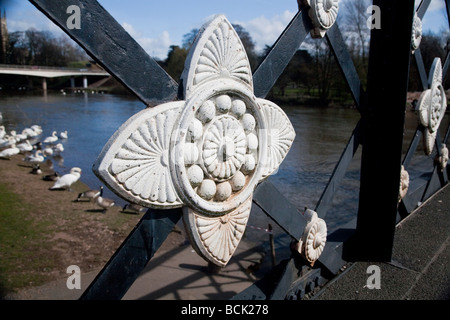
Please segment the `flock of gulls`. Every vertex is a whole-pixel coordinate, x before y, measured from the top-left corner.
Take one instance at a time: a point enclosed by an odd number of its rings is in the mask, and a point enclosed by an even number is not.
[[[33,168],[29,173],[40,175],[44,174],[39,166],[44,163],[48,164],[50,168],[54,168],[49,157],[59,157],[64,150],[63,141],[68,138],[68,131],[58,132],[53,130],[52,135],[40,140],[43,131],[41,126],[35,125],[24,129],[19,133],[13,129],[7,134],[4,126],[0,125],[0,159],[4,159],[8,160],[13,156],[20,154],[24,156],[22,160]],[[53,186],[48,190],[67,190],[71,191],[71,186],[80,179],[82,171],[79,167],[73,167],[68,174],[60,175],[55,171],[51,174],[43,176],[42,179],[46,181],[53,181]],[[84,201],[95,202],[98,207],[100,207],[103,213],[116,204],[114,200],[103,197],[103,185],[97,190],[88,190],[78,194],[78,197],[73,201]],[[122,211],[130,211],[134,213],[139,213],[143,212],[145,208],[134,204],[125,204]],[[0,124],[3,120],[1,112],[0,114]]]

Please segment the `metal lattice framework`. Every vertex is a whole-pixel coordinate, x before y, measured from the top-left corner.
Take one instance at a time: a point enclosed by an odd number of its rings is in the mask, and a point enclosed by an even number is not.
[[[382,29],[372,29],[367,86],[364,90],[337,23],[322,30],[341,70],[361,117],[352,134],[315,208],[320,218],[325,218],[348,167],[360,145],[362,150],[359,207],[357,220],[349,224],[349,232],[342,233],[340,229],[330,235],[324,250],[315,266],[307,272],[300,272],[306,263],[298,263],[298,256],[294,255],[274,268],[267,276],[237,295],[234,299],[283,299],[295,296],[310,281],[316,281],[324,271],[333,277],[349,261],[361,259],[375,261],[390,261],[395,227],[396,222],[416,209],[420,201],[424,201],[448,182],[447,169],[441,170],[434,163],[432,173],[425,179],[417,180],[415,188],[411,188],[398,204],[399,184],[402,166],[407,169],[423,135],[424,125],[419,125],[404,160],[402,154],[407,87],[411,54],[411,37],[414,18],[414,0],[374,0],[373,4],[380,8]],[[94,0],[30,0],[34,5],[59,26],[111,74],[148,106],[152,106],[179,98],[179,86],[136,42],[101,5]],[[159,210],[149,209],[132,232],[84,293],[80,299],[121,299],[181,217],[181,209]],[[306,1],[300,1],[299,10],[253,74],[255,96],[262,99],[267,95],[306,37],[314,29],[313,22],[307,12]],[[296,241],[301,238],[307,222],[303,214],[280,193],[268,179],[261,183],[255,190],[253,203],[259,207]],[[66,7],[76,4],[85,12],[89,12],[89,16],[83,18],[83,29],[68,29],[66,25]],[[424,90],[429,88],[419,46],[413,55]],[[435,144],[439,156],[450,134],[448,129],[444,139],[437,133]],[[418,17],[423,18],[431,0],[422,0],[416,11]],[[441,73],[446,76],[450,60],[448,53]],[[446,0],[447,12],[450,17],[450,1]]]

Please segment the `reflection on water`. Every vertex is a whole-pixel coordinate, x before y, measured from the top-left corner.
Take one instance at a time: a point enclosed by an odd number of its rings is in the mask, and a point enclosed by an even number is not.
[[[284,107],[285,111],[289,117],[296,131],[296,138],[291,149],[276,175],[271,178],[274,185],[294,204],[301,210],[306,207],[314,209],[322,193],[328,182],[333,170],[359,119],[359,114],[357,110],[351,109],[304,107]],[[359,179],[359,167],[351,165],[341,186],[334,198],[334,204],[326,219],[329,230],[339,223],[343,223],[351,219],[357,206]],[[340,215],[334,214],[337,208]],[[358,153],[353,161],[357,162]]]
[[[67,130],[69,138],[61,141],[65,147],[61,159],[53,159],[56,170],[61,173],[67,173],[71,167],[78,166],[83,170],[82,181],[92,188],[98,188],[101,183],[91,170],[93,164],[104,145],[115,131],[130,117],[144,108],[143,103],[135,99],[121,96],[92,94],[54,95],[50,94],[46,96],[0,96],[0,111],[3,115],[3,124],[8,132],[16,129],[19,133],[24,128],[35,124],[42,125],[43,131],[42,138],[51,135],[52,131],[61,132]],[[273,184],[294,204],[301,210],[305,207],[314,209],[360,117],[358,111],[354,109],[322,108],[316,107],[291,107],[283,107],[292,123],[296,132],[296,138],[291,149],[276,175],[270,178]],[[346,175],[335,195],[333,205],[327,215],[326,219],[329,230],[356,217],[359,188],[359,179],[360,147],[347,171]],[[411,112],[407,112],[404,151],[405,152],[417,126],[417,117]],[[267,228],[267,217],[256,214],[251,216],[249,224],[261,228]],[[248,236],[258,238],[267,236],[250,228]],[[115,198],[121,205],[125,202],[105,188],[105,196]],[[448,119],[445,123],[442,127],[447,127]],[[389,130],[381,127],[380,130]]]

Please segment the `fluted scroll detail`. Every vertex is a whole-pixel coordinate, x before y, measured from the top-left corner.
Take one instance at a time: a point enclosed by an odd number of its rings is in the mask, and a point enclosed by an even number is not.
[[[189,210],[186,217],[189,221],[190,225],[194,227],[194,231],[191,235],[194,246],[198,251],[208,253],[201,255],[207,260],[221,266],[225,266],[235,251],[245,231],[249,216],[251,207],[252,199],[250,198],[241,206],[235,210],[227,214],[220,217],[207,217],[197,214],[194,210]]]
[[[263,176],[267,176],[273,173],[279,166],[286,156],[291,147],[295,137],[295,131],[291,123],[285,113],[276,105],[266,100],[261,99],[260,103],[261,103],[267,124],[268,152],[267,163],[264,163],[265,169]]]
[[[182,205],[176,192],[170,174],[169,159],[170,136],[179,114],[179,103],[168,103],[162,108],[164,112],[156,112],[151,109],[143,111],[129,120],[117,134],[112,137],[99,158],[94,166],[94,172],[120,195],[130,201],[138,203],[148,207],[176,207]]]
[[[226,18],[222,16],[217,16],[212,22],[209,27],[201,30],[194,45],[197,49],[190,54],[187,59],[184,73],[182,77],[186,79],[186,87],[185,96],[189,96],[190,92],[194,91],[196,87],[206,82],[221,78],[230,78],[239,81],[253,89],[253,83],[251,69],[244,47],[238,35]]]

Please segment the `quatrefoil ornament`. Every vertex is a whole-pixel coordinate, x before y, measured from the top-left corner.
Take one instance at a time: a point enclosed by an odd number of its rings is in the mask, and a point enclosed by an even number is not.
[[[184,100],[170,102],[139,112],[122,125],[106,144],[94,165],[93,169],[97,176],[117,194],[127,200],[150,208],[161,209],[183,207],[183,218],[187,232],[196,251],[206,260],[220,266],[225,266],[235,251],[244,233],[251,209],[253,192],[257,184],[276,171],[288,152],[295,137],[295,132],[286,114],[274,103],[254,96],[252,76],[249,61],[244,48],[235,30],[224,16],[218,15],[200,29],[185,63],[185,68],[181,77]]]

